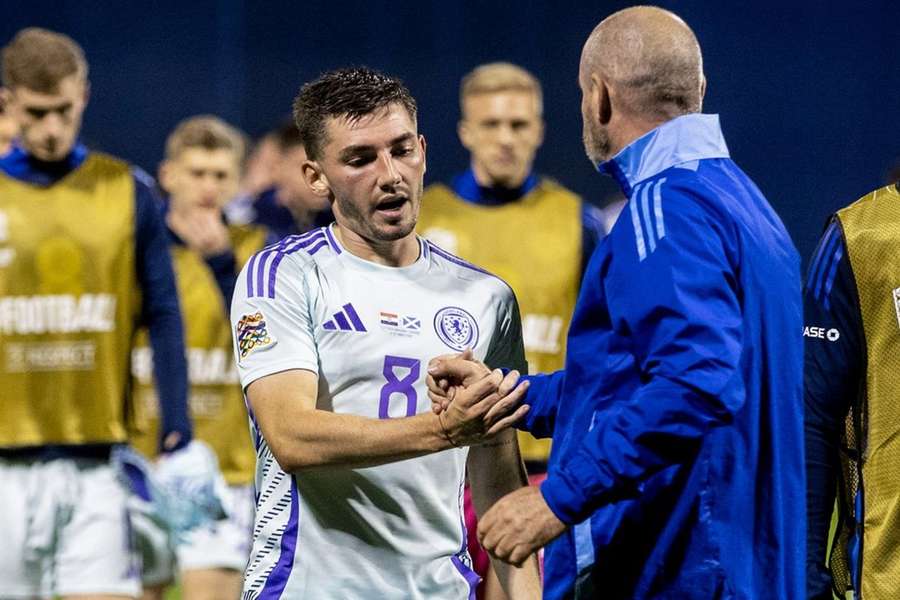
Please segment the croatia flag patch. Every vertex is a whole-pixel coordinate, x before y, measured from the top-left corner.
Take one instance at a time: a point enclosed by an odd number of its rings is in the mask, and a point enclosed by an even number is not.
[[[261,312],[257,311],[256,313],[243,315],[237,324],[236,329],[236,336],[240,359],[244,359],[254,351],[274,345],[275,339],[269,334],[264,316]]]

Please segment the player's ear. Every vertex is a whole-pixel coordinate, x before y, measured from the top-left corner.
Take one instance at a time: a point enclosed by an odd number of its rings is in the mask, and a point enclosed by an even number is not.
[[[303,175],[307,185],[312,191],[316,195],[320,197],[330,197],[331,193],[330,185],[325,174],[321,169],[317,161],[305,160],[302,166]]]
[[[426,152],[427,146],[425,135],[419,134],[419,142],[422,154],[423,168],[423,174],[427,169],[427,156]]]
[[[170,194],[173,187],[173,180],[175,176],[173,166],[170,160],[167,159],[161,162],[158,170],[158,181],[163,190]]]
[[[472,130],[468,121],[464,118],[458,121],[457,130],[458,136],[462,145],[471,152],[474,142],[472,138]]]

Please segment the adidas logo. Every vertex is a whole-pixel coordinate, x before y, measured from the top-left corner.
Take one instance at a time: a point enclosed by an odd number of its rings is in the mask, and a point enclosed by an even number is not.
[[[347,331],[366,332],[367,330],[350,302],[342,306],[342,310],[334,314],[332,319],[330,319],[324,323],[323,328],[330,331]]]

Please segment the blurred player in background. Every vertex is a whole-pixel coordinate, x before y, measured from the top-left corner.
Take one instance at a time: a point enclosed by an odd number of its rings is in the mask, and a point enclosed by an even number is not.
[[[161,598],[164,586],[178,573],[183,597],[193,600],[237,598],[240,592],[241,574],[247,563],[255,502],[252,486],[256,455],[247,429],[248,417],[233,358],[228,314],[237,274],[247,259],[264,245],[266,231],[255,225],[233,226],[224,221],[222,209],[238,190],[244,153],[243,134],[218,118],[202,115],[182,121],[168,137],[164,162],[160,169],[160,181],[168,196],[165,218],[185,328],[190,384],[189,404],[197,438],[213,447],[228,487],[224,501],[229,519],[198,527],[181,539],[154,531],[141,536],[144,553],[144,585],[150,589],[144,596]],[[153,355],[142,330],[133,355],[133,373],[137,381],[136,402],[148,416],[132,444],[147,455],[154,456],[158,426],[158,403],[152,376]],[[150,522],[137,529],[140,535]]]
[[[470,169],[454,178],[450,185],[434,184],[426,189],[417,229],[424,236],[451,252],[502,277],[514,289],[521,306],[524,344],[530,373],[550,372],[563,368],[566,335],[580,284],[583,267],[603,233],[598,211],[556,182],[533,171],[534,157],[544,138],[542,86],[530,72],[510,63],[490,63],[478,67],[463,78],[460,91],[461,119],[458,126],[459,139],[471,155]],[[530,472],[544,473],[550,442],[522,433],[518,441]]]
[[[2,97],[0,97],[0,157],[4,156],[12,147],[12,142],[18,134],[18,124],[7,107]]]
[[[900,510],[896,501],[900,498],[900,444],[897,434],[900,429],[900,303],[900,183],[893,182],[838,211],[832,218],[810,264],[804,292],[805,326],[805,367],[804,376],[807,490],[807,598],[817,600],[831,600],[832,590],[842,598],[851,590],[860,599],[896,598],[900,579]],[[839,518],[828,565],[825,560],[836,490]]]
[[[19,124],[21,137],[10,153],[0,161],[0,378],[3,388],[0,460],[0,597],[136,597],[140,591],[140,575],[126,511],[127,494],[108,463],[113,446],[125,442],[131,409],[128,377],[133,334],[139,323],[147,326],[155,354],[162,357],[155,366],[161,402],[161,425],[155,443],[161,453],[184,447],[192,439],[186,401],[187,379],[182,327],[167,239],[150,178],[119,159],[87,150],[77,139],[89,95],[88,68],[81,48],[68,37],[40,28],[22,29],[2,51],[3,103]]]
[[[273,159],[271,150],[264,150],[272,162],[271,169],[272,185],[253,198],[243,198],[228,209],[235,222],[254,223],[266,227],[270,232],[270,241],[277,241],[289,235],[296,235],[330,223],[334,220],[327,201],[313,194],[303,179],[302,165],[308,159],[295,124],[291,121],[282,125],[274,132],[264,137],[263,142],[271,137],[276,154]],[[261,156],[257,159],[261,161],[267,156]]]
[[[477,581],[466,548],[462,509],[463,482],[467,464],[477,509],[486,510],[498,496],[526,484],[514,432],[503,429],[523,413],[506,413],[523,389],[518,388],[499,401],[502,394],[482,395],[476,385],[456,397],[455,409],[440,417],[430,411],[424,383],[424,364],[431,356],[470,347],[487,362],[525,368],[515,294],[502,281],[437,248],[414,233],[425,173],[425,141],[417,132],[415,101],[400,81],[363,68],[332,71],[302,87],[294,111],[309,159],[302,165],[308,186],[320,197],[332,203],[337,224],[288,238],[253,257],[239,278],[232,310],[239,370],[251,410],[259,458],[256,481],[259,495],[254,543],[244,585],[244,598],[357,598],[442,600],[471,598]],[[497,564],[499,578],[513,598],[525,600],[540,597],[537,561],[531,557],[520,569]],[[504,377],[497,371],[490,385],[515,386],[517,372]]]

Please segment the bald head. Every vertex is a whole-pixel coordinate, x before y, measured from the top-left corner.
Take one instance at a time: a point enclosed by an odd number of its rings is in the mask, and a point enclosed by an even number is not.
[[[686,23],[673,13],[654,7],[640,6],[622,10],[606,18],[594,29],[583,49],[580,68],[582,78],[588,79],[595,73],[617,88],[625,109],[646,117],[665,120],[684,114],[700,111],[705,84],[703,75],[701,51],[696,38]]]

